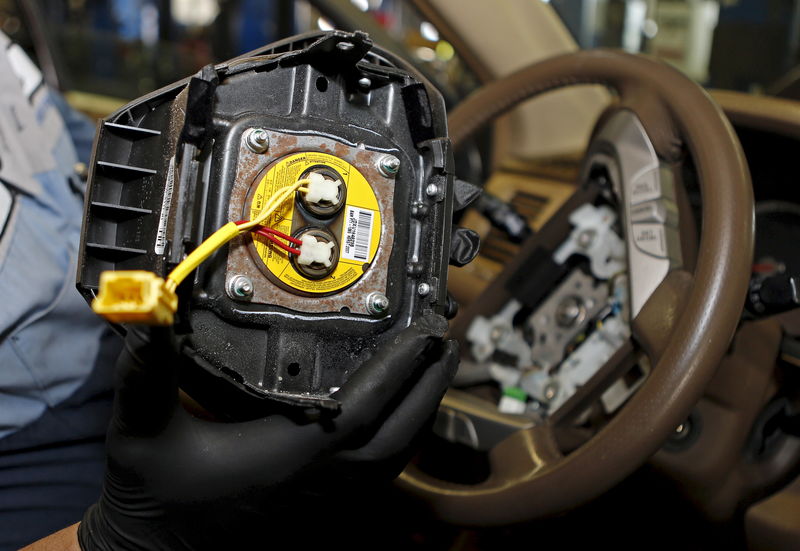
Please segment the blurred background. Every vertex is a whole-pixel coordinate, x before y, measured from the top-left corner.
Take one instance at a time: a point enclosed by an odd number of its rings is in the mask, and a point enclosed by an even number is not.
[[[45,71],[48,82],[62,90],[74,105],[101,115],[129,100],[195,72],[204,65],[229,59],[285,36],[315,29],[366,29],[376,41],[415,63],[442,91],[451,106],[480,84],[479,71],[463,61],[457,46],[444,39],[436,25],[426,19],[415,0],[0,0],[0,29],[27,49]],[[800,51],[800,0],[527,0],[532,3],[548,3],[580,47],[610,47],[649,53],[669,61],[703,84],[712,87],[793,97]],[[495,3],[502,8],[506,0]]]

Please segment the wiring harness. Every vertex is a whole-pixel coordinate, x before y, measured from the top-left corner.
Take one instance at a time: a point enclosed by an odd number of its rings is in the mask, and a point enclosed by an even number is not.
[[[99,291],[92,303],[92,310],[111,322],[120,323],[134,323],[152,325],[172,325],[178,304],[176,289],[193,271],[216,251],[235,237],[250,232],[264,237],[288,254],[301,255],[302,241],[267,226],[268,219],[291,197],[297,192],[308,194],[310,179],[301,179],[291,185],[283,187],[270,198],[256,217],[250,220],[227,223],[213,233],[187,256],[163,279],[154,273],[142,270],[105,271],[101,274]],[[287,240],[293,247],[280,240]]]

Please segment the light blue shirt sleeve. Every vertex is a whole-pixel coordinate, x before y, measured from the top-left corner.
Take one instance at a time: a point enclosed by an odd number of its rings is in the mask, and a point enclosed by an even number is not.
[[[21,187],[10,181],[0,181],[5,196],[10,198],[10,206],[0,220],[0,388],[0,439],[19,431],[74,395],[84,384],[95,366],[103,339],[109,330],[106,324],[94,315],[75,287],[76,263],[84,199],[75,183],[74,167],[79,159],[68,131],[71,127],[79,132],[86,155],[87,124],[78,117],[65,121],[58,108],[65,109],[65,105],[43,85],[31,84],[36,75],[26,73],[19,78],[18,97],[9,97],[9,78],[0,97],[0,117],[13,113],[20,130],[13,138],[33,162],[16,159],[18,167],[26,168],[34,186]],[[9,44],[6,39],[0,57],[8,54]],[[12,66],[30,70],[16,59]],[[6,121],[0,128],[7,129],[12,122]]]

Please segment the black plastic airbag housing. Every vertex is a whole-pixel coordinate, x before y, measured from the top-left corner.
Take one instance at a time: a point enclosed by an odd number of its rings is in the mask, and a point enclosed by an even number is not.
[[[402,162],[394,183],[392,228],[393,244],[384,267],[370,266],[369,270],[385,269],[385,293],[390,305],[387,315],[377,316],[341,308],[324,312],[231,299],[226,289],[228,245],[218,251],[178,288],[180,304],[175,330],[198,369],[187,369],[181,384],[209,408],[226,414],[268,399],[305,407],[337,408],[330,395],[384,342],[425,312],[445,313],[447,302],[446,284],[453,202],[453,163],[442,96],[406,63],[373,45],[364,33],[333,32],[308,34],[284,40],[214,67],[207,67],[194,76],[140,98],[100,122],[91,165],[78,270],[78,287],[87,300],[93,299],[103,270],[149,270],[163,277],[215,229],[230,221],[229,204],[240,158],[239,145],[248,129],[258,127],[296,137],[304,149],[331,140],[345,148],[395,155]],[[419,293],[419,283],[428,283],[430,291]]]

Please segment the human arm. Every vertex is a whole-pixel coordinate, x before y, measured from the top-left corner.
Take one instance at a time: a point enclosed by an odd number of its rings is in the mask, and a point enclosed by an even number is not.
[[[77,534],[79,523],[76,523],[37,541],[23,548],[19,551],[81,551],[78,541]]]

